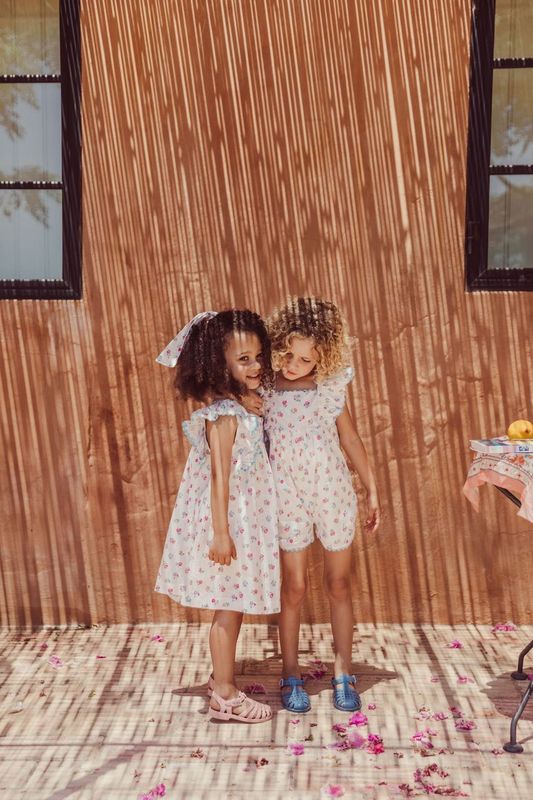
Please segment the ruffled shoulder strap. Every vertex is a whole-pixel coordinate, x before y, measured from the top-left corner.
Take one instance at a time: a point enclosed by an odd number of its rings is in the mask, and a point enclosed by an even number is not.
[[[342,411],[345,403],[346,387],[353,379],[354,375],[354,371],[352,367],[347,367],[327,378],[317,386],[317,390],[323,410],[327,413],[337,417]]]
[[[208,406],[203,407],[199,409],[192,414],[190,419],[182,423],[183,430],[187,438],[193,447],[206,448],[207,444],[205,434],[205,421],[216,421],[219,417],[226,416],[235,416],[239,422],[246,419],[251,416],[237,401],[229,399],[222,399],[214,402]]]
[[[329,388],[343,388],[354,379],[354,369],[350,366],[343,369],[327,378],[317,386],[320,389],[324,387]]]

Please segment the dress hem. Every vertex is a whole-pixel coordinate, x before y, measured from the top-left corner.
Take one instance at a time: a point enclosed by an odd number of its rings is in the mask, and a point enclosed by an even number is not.
[[[163,590],[154,589],[155,592],[165,595],[178,604],[188,608],[195,608],[199,610],[216,611],[233,611],[250,615],[265,616],[280,613],[280,606],[272,610],[259,611],[256,609],[251,609],[231,606],[219,608],[213,605],[199,605],[192,603],[183,601],[180,597]]]

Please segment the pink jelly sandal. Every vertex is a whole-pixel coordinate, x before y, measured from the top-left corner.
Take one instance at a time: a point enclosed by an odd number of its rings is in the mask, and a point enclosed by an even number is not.
[[[218,711],[211,706],[209,707],[210,718],[227,721],[236,720],[234,721],[251,724],[269,721],[272,717],[272,712],[269,706],[258,702],[246,696],[243,692],[239,692],[237,697],[227,700],[221,697],[213,691],[211,697],[219,706]],[[240,705],[244,705],[243,709],[240,713],[236,713],[234,709]],[[268,713],[263,715],[264,709],[268,709]]]

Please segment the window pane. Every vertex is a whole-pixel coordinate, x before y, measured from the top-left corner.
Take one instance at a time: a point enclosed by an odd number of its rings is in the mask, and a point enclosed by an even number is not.
[[[533,268],[533,175],[517,175],[513,176],[490,176],[489,240],[488,269],[513,268]]]
[[[0,240],[2,244],[0,262],[0,280],[62,279],[62,190],[12,190],[0,189]]]
[[[0,180],[61,180],[61,89],[59,84],[0,84]]]
[[[533,57],[533,3],[529,0],[497,0],[496,6],[495,31],[494,58],[515,58]]]
[[[59,0],[1,0],[0,5],[0,74],[60,74]]]
[[[502,164],[533,164],[533,68],[521,68],[519,69],[494,69],[493,75],[492,125],[491,136],[491,163],[495,165]]]

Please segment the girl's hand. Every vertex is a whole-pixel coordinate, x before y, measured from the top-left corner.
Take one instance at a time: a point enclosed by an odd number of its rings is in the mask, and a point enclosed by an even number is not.
[[[264,404],[263,400],[257,393],[252,391],[243,396],[240,401],[241,405],[250,413],[254,414],[258,416],[262,416]]]
[[[221,565],[230,566],[231,560],[237,558],[236,548],[231,536],[227,535],[219,536],[215,535],[209,550],[208,556],[210,560]]]
[[[379,502],[377,492],[369,492],[367,499],[368,512],[366,521],[364,527],[365,531],[369,533],[375,533],[379,527],[380,521],[380,513]]]

